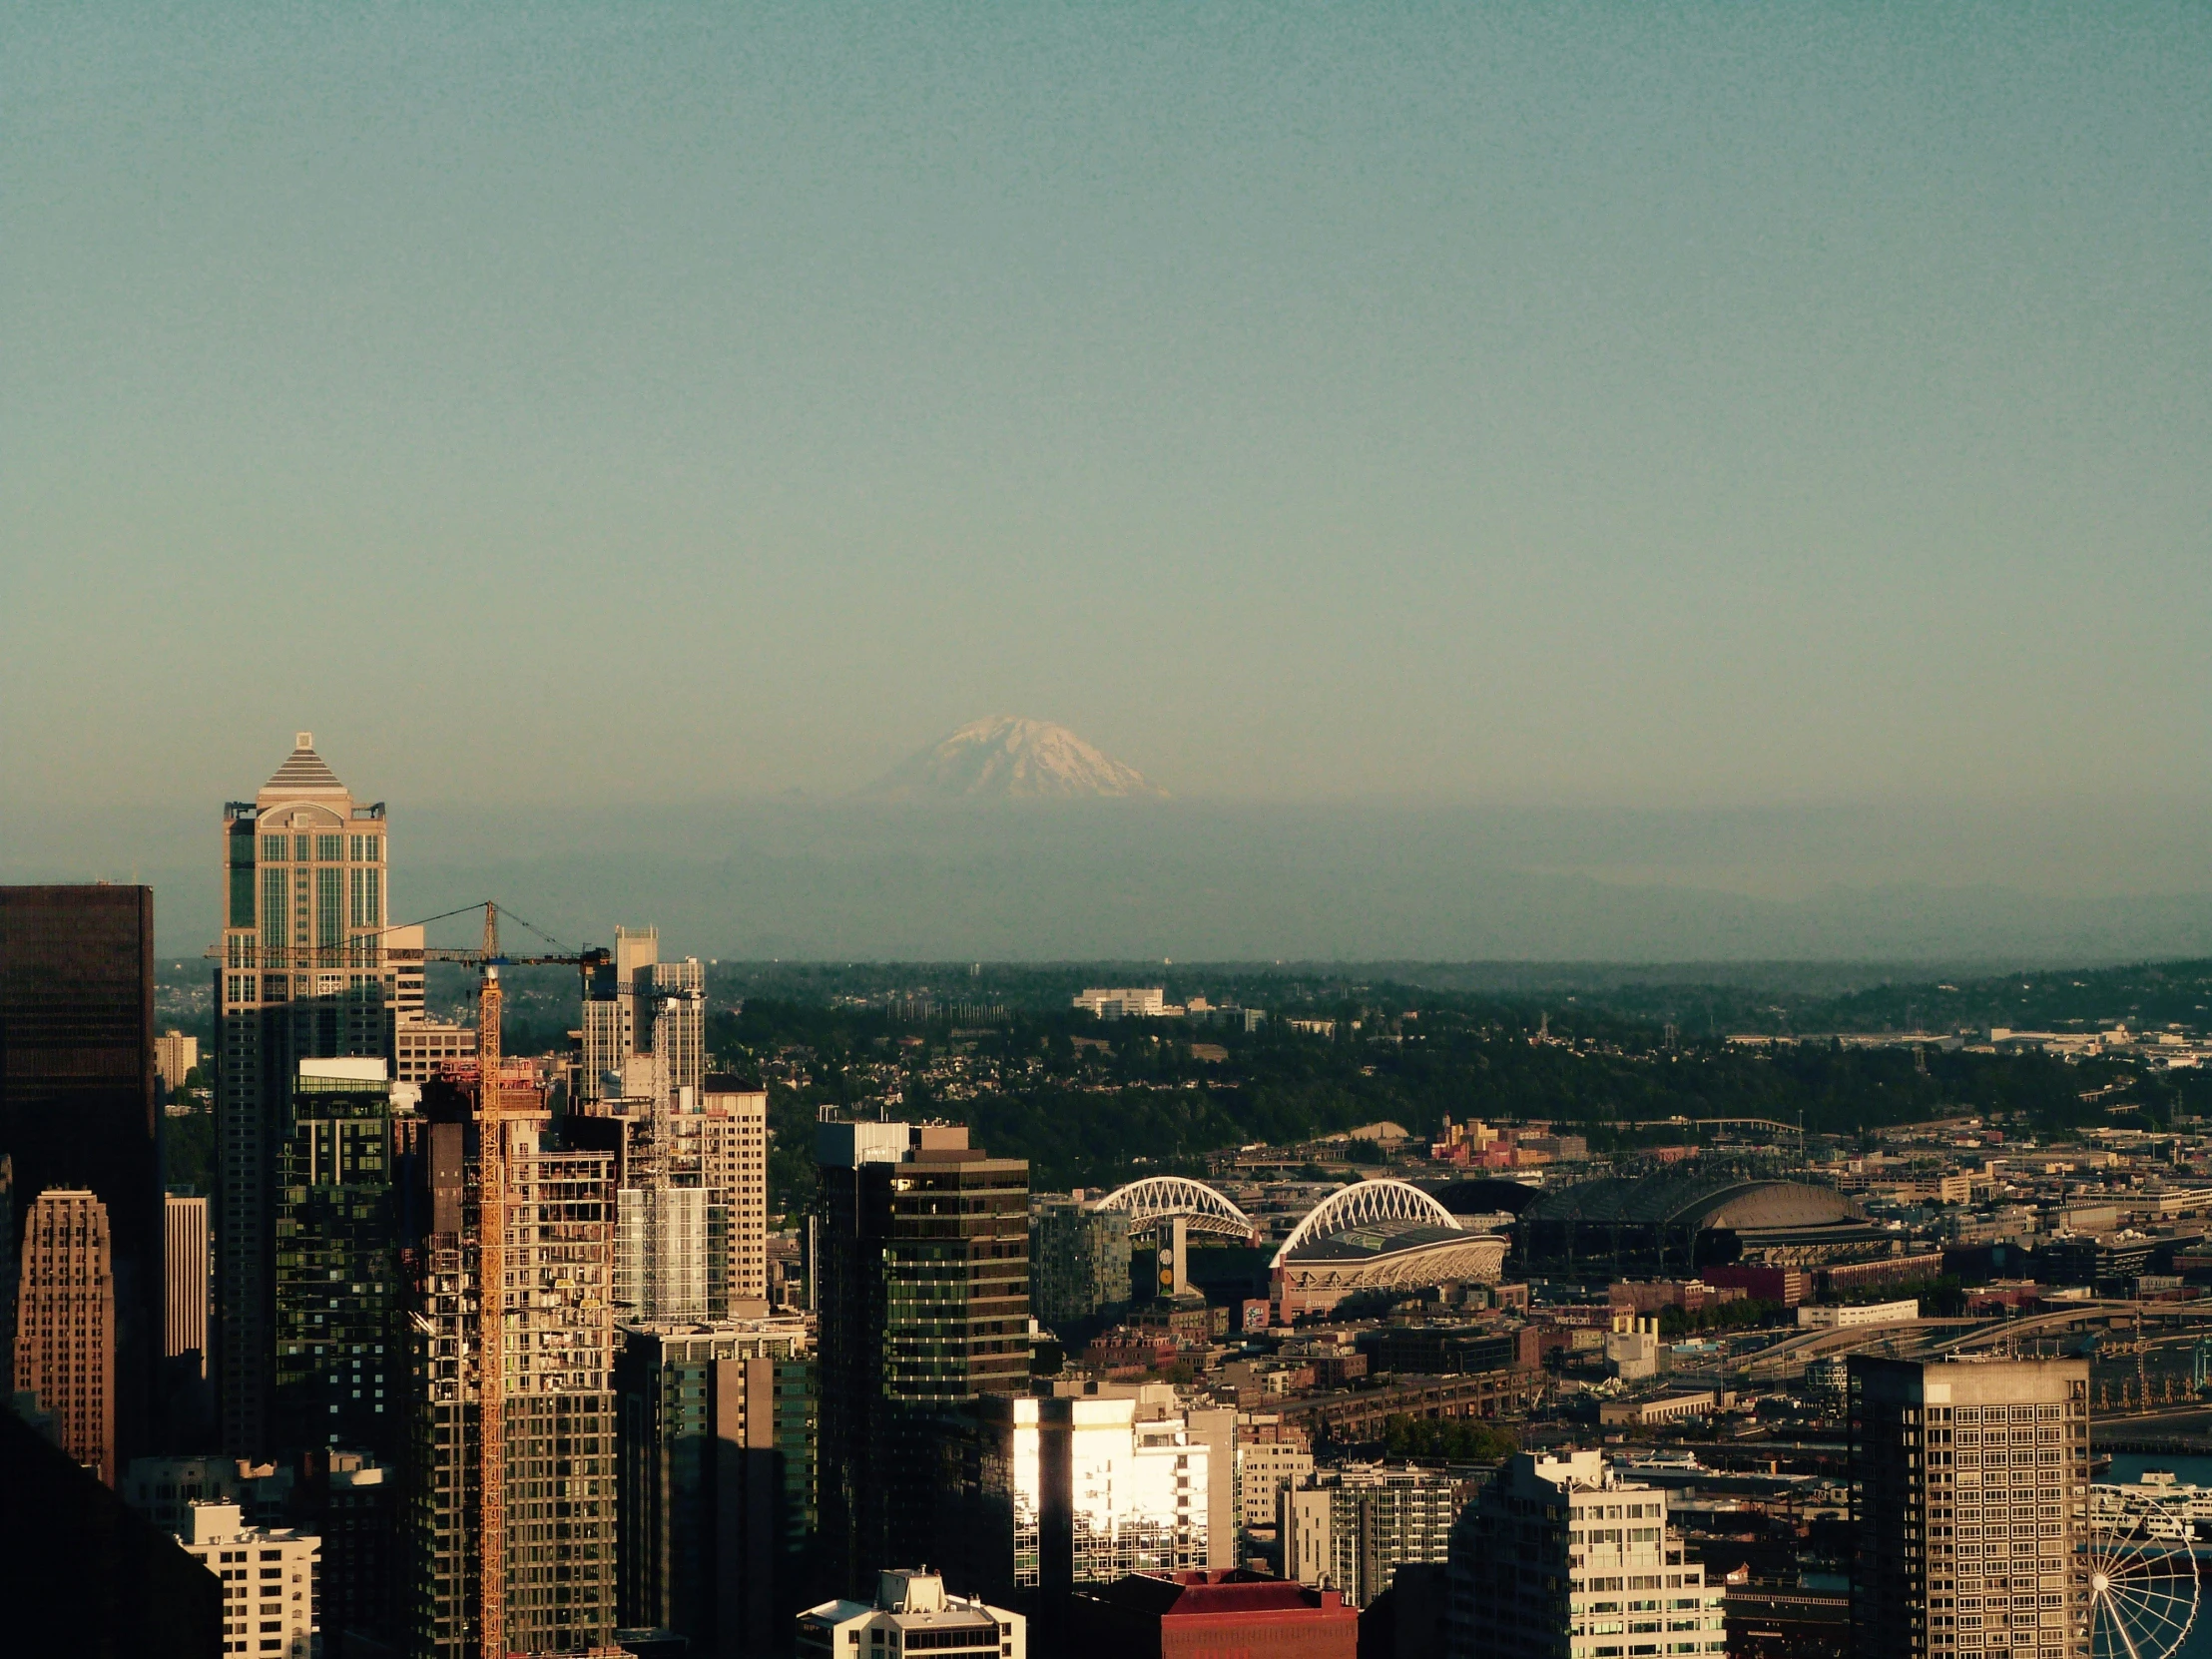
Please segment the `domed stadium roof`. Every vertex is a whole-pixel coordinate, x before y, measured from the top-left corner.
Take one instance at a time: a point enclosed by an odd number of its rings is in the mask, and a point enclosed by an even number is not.
[[[1517,1216],[1527,1209],[1539,1194],[1539,1188],[1526,1183],[1490,1178],[1460,1180],[1435,1189],[1433,1194],[1445,1209],[1462,1216],[1493,1215],[1502,1212]]]
[[[1824,1226],[1863,1218],[1863,1212],[1839,1192],[1818,1184],[1780,1179],[1747,1179],[1735,1173],[1685,1173],[1636,1178],[1610,1177],[1540,1194],[1523,1213],[1524,1221],[1609,1226],[1657,1226],[1672,1229],[1765,1229]]]

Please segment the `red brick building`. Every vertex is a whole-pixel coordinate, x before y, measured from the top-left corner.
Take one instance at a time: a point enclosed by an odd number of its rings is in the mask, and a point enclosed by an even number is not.
[[[1359,1611],[1343,1604],[1340,1593],[1240,1570],[1129,1575],[1106,1587],[1077,1591],[1071,1624],[1081,1653],[1096,1659],[1247,1659],[1259,1652],[1271,1659],[1357,1659]]]

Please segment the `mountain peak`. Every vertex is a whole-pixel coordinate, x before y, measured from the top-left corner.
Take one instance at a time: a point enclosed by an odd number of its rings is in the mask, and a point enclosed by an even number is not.
[[[1167,792],[1150,784],[1133,768],[1111,759],[1062,725],[1029,719],[997,715],[966,724],[886,774],[862,793],[869,798],[888,801],[963,799],[1028,800],[1165,799]]]

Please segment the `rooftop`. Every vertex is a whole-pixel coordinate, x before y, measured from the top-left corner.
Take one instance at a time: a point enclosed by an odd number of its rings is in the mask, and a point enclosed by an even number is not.
[[[1164,1618],[1238,1616],[1270,1612],[1306,1612],[1352,1619],[1355,1611],[1343,1608],[1338,1591],[1315,1589],[1295,1580],[1277,1579],[1243,1569],[1130,1574],[1096,1592],[1103,1599],[1126,1611]]]
[[[295,748],[261,791],[261,802],[328,796],[345,797],[350,794],[312,747],[312,733],[295,733]]]

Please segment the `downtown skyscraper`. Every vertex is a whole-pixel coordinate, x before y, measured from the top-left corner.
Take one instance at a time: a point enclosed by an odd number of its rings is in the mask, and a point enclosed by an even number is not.
[[[820,1333],[819,1512],[825,1566],[831,1582],[857,1592],[890,1564],[939,1558],[954,1537],[980,1395],[1020,1393],[1028,1382],[1028,1165],[969,1147],[965,1125],[826,1121],[818,1126]]]
[[[2091,1651],[2089,1566],[2079,1550],[2087,1528],[2090,1464],[2088,1360],[1916,1362],[1854,1356],[1849,1361],[1851,1479],[1856,1551],[1851,1612],[1856,1650],[1904,1659],[2082,1659]]]
[[[148,886],[92,885],[0,886],[0,1150],[12,1167],[12,1216],[3,1275],[12,1286],[17,1276],[19,1247],[41,1194],[57,1188],[91,1193],[103,1207],[112,1286],[112,1445],[123,1460],[148,1449],[161,1427],[155,1382],[165,1345],[164,1197],[161,1184],[153,1032],[153,892]]]
[[[273,1421],[276,1443],[287,1449],[339,1446],[367,1450],[386,1460],[401,1440],[400,1363],[396,1318],[398,1278],[390,1088],[381,1058],[302,1059],[278,1160],[276,1231],[276,1359]]]
[[[390,1057],[395,974],[385,951],[388,853],[384,805],[358,802],[314,751],[311,734],[301,732],[290,755],[252,801],[227,804],[221,824],[225,929],[216,976],[217,1255],[216,1363],[222,1444],[235,1455],[258,1455],[273,1448],[276,1346],[276,1229],[281,1158],[302,1058]]]
[[[50,1188],[29,1208],[18,1286],[13,1387],[35,1394],[42,1409],[52,1414],[60,1448],[112,1487],[120,1476],[116,1435],[116,1325],[109,1217],[105,1205],[90,1190]]]

